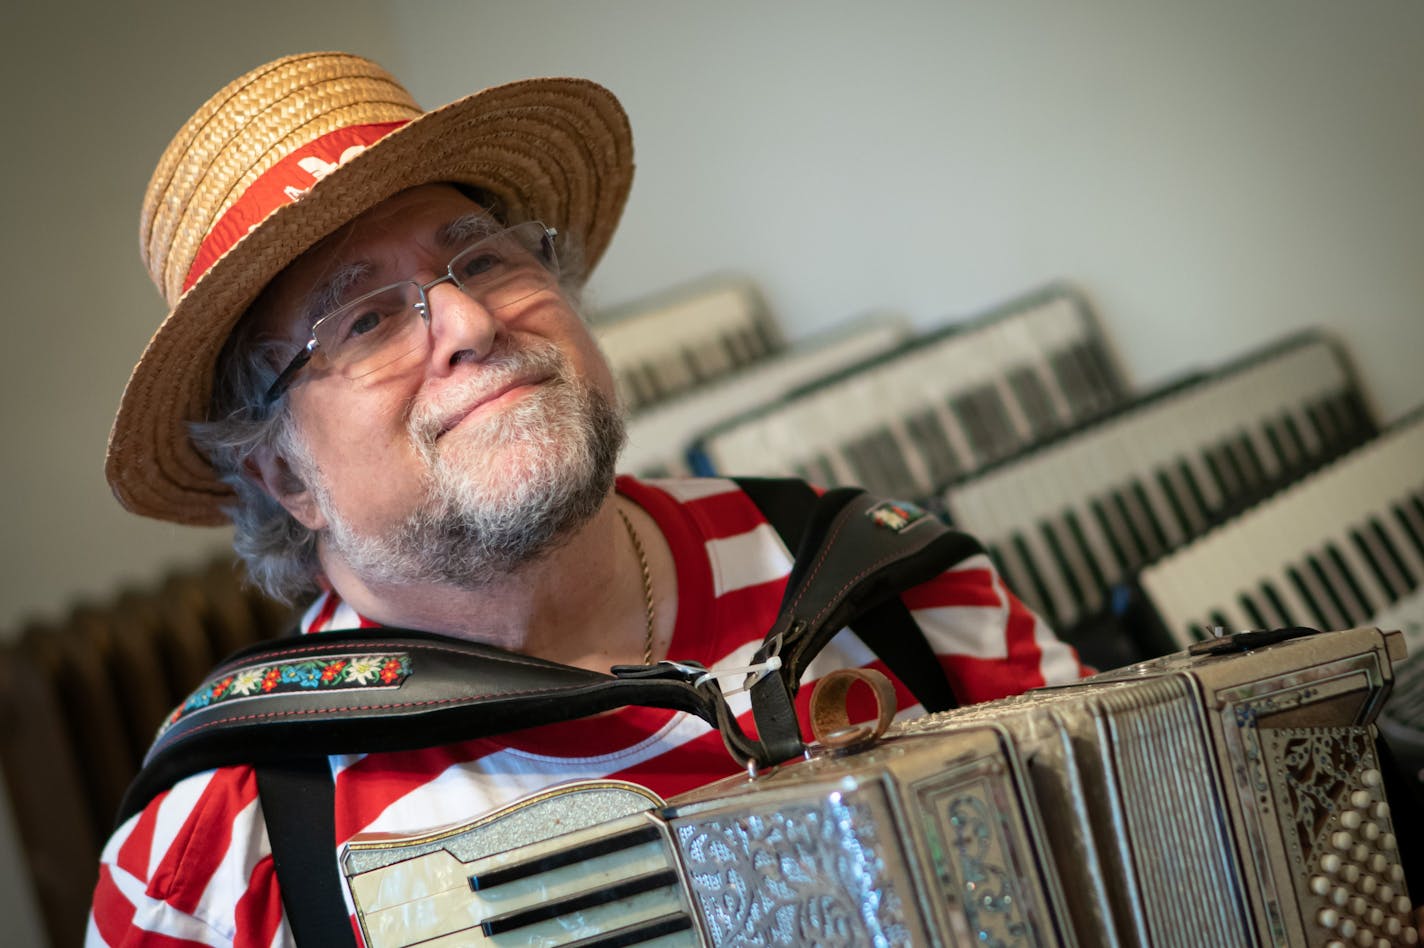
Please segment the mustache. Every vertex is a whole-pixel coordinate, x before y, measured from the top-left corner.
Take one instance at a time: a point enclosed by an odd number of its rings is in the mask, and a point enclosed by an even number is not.
[[[556,382],[569,382],[571,373],[562,352],[553,343],[542,341],[521,344],[505,339],[497,342],[490,354],[480,361],[478,371],[469,374],[458,383],[444,387],[436,396],[413,402],[408,418],[407,427],[418,444],[432,445],[445,428],[445,421],[450,415],[478,402],[515,381],[532,375],[549,376]]]

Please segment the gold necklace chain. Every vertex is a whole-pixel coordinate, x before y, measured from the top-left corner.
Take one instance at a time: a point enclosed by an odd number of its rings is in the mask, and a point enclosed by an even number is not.
[[[652,663],[655,617],[650,569],[641,540],[631,520],[620,508],[615,505],[615,510],[625,526],[640,563],[646,611],[646,631],[643,664],[648,666]]]

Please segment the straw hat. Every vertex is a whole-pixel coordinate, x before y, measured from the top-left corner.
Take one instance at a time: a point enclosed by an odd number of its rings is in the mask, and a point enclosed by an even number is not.
[[[630,188],[633,169],[631,135],[626,116],[611,92],[585,79],[539,78],[490,88],[433,111],[424,113],[391,75],[369,60],[341,53],[313,53],[276,60],[233,81],[199,109],[167,147],[148,187],[141,213],[141,251],[147,268],[170,307],[128,382],[111,434],[106,465],[108,481],[120,502],[132,512],[185,524],[219,525],[233,496],[190,442],[185,423],[206,417],[217,353],[241,315],[270,280],[312,245],[370,207],[403,190],[433,181],[475,184],[497,195],[512,218],[540,218],[581,246],[586,271],[599,260],[610,240]]]

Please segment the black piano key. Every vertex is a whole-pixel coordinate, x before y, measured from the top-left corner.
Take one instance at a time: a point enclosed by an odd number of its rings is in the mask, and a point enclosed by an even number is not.
[[[1080,342],[1070,347],[1069,351],[1076,366],[1077,375],[1082,381],[1083,390],[1085,394],[1085,403],[1089,412],[1095,414],[1110,406],[1113,400],[1111,392],[1106,390],[1098,376],[1098,369],[1088,343]]]
[[[753,320],[751,327],[757,358],[773,354],[782,348],[782,341],[772,321],[764,318]]]
[[[1334,541],[1326,544],[1326,554],[1344,581],[1347,590],[1353,597],[1359,608],[1351,622],[1356,623],[1365,621],[1377,611],[1375,605],[1365,591],[1360,581],[1348,564]]]
[[[715,370],[705,369],[701,362],[697,351],[685,347],[680,350],[680,355],[683,367],[691,385],[701,384],[716,376]]]
[[[964,467],[953,448],[934,408],[930,408],[908,417],[905,422],[907,432],[919,451],[926,464],[932,484],[937,487],[948,483],[964,471]]]
[[[1064,394],[1069,406],[1072,419],[1082,418],[1092,413],[1094,408],[1093,396],[1087,379],[1083,377],[1080,364],[1070,348],[1053,353],[1050,358],[1050,364],[1055,378]]]
[[[987,385],[977,390],[974,397],[980,404],[980,414],[987,426],[994,449],[994,457],[1004,457],[1014,452],[1020,445],[1020,437],[998,387],[994,385]]]
[[[1102,564],[1090,545],[1076,512],[1069,509],[1064,515],[1065,522],[1083,561],[1087,566],[1095,586],[1105,591],[1110,584],[1103,571],[1109,564]],[[1114,582],[1120,575],[1114,572]]]
[[[1260,591],[1263,597],[1275,611],[1279,621],[1279,627],[1285,628],[1298,626],[1300,624],[1287,607],[1283,599],[1269,580],[1263,580],[1260,585]]]
[[[893,487],[890,496],[905,499],[921,499],[922,489],[909,465],[900,443],[888,427],[877,432],[873,439],[879,452],[882,470]]]
[[[1254,495],[1255,490],[1254,486],[1241,462],[1235,437],[1229,437],[1219,445],[1220,455],[1225,469],[1235,485],[1234,506],[1238,508],[1245,505]]]
[[[1142,483],[1135,479],[1129,483],[1128,497],[1141,512],[1143,522],[1146,526],[1146,538],[1150,547],[1148,556],[1149,560],[1154,560],[1168,550],[1169,544],[1166,532],[1158,517]]]
[[[1188,507],[1169,469],[1158,469],[1157,480],[1185,537],[1190,538],[1205,530],[1205,521],[1190,513]]]
[[[1295,418],[1292,414],[1287,414],[1282,417],[1282,429],[1286,437],[1286,442],[1291,450],[1298,459],[1298,464],[1301,469],[1309,467],[1313,460],[1312,453],[1308,448]]]
[[[1267,440],[1275,457],[1278,467],[1281,472],[1280,479],[1283,483],[1288,481],[1301,464],[1301,459],[1298,453],[1283,435],[1281,428],[1276,421],[1268,420],[1262,426]]]
[[[1093,379],[1095,388],[1103,393],[1104,404],[1113,404],[1125,394],[1109,353],[1100,340],[1086,340],[1082,347],[1083,357],[1089,373]]]
[[[1249,594],[1242,592],[1238,597],[1238,602],[1254,629],[1268,629],[1272,627]]]
[[[743,366],[747,362],[748,357],[740,337],[735,334],[724,334],[717,337],[716,343],[721,350],[728,366],[733,369]]]
[[[1270,480],[1249,434],[1242,431],[1234,441],[1239,468],[1245,481],[1249,485],[1252,498],[1259,498],[1269,490]]]
[[[1373,548],[1372,537],[1368,539],[1358,528],[1351,528],[1349,534],[1352,542],[1385,592],[1390,603],[1398,601],[1400,593],[1396,584],[1388,573],[1382,561],[1383,552]]]
[[[1090,501],[1090,507],[1107,541],[1112,553],[1117,561],[1116,575],[1120,576],[1127,575],[1132,569],[1131,562],[1119,536],[1118,530],[1106,506],[1100,498]]]
[[[1188,497],[1200,513],[1201,520],[1208,526],[1214,523],[1216,519],[1214,510],[1208,505],[1194,472],[1189,462],[1184,459],[1178,462],[1177,471],[1182,481],[1186,485]]]
[[[1315,593],[1312,584],[1308,583],[1302,573],[1294,566],[1289,566],[1287,570],[1287,575],[1300,596],[1313,613],[1315,627],[1323,630],[1333,628],[1335,624],[1333,618],[1327,615]]]
[[[812,483],[827,486],[842,486],[834,468],[830,463],[827,457],[823,455],[817,455],[803,462],[807,472],[806,479]]]
[[[1234,631],[1240,631],[1232,628],[1232,625],[1221,611],[1213,609],[1209,614],[1209,619],[1213,627],[1205,630],[1205,638],[1212,638],[1225,634],[1229,634]]]
[[[1222,498],[1222,511],[1230,511],[1235,507],[1240,495],[1240,489],[1228,468],[1224,457],[1226,453],[1221,445],[1213,445],[1204,452],[1203,457],[1209,472]]]
[[[1338,438],[1333,429],[1333,425],[1324,406],[1318,402],[1312,402],[1306,406],[1307,417],[1315,431],[1321,444],[1321,456],[1327,458],[1333,456],[1338,450]]]
[[[1116,511],[1125,531],[1124,545],[1132,558],[1132,567],[1135,568],[1149,559],[1145,541],[1121,491],[1113,490],[1109,495],[1112,505],[1112,509]]]
[[[842,452],[851,467],[857,482],[871,492],[887,496],[895,496],[890,472],[885,468],[882,449],[877,440],[877,432],[850,440],[842,446]]]
[[[1395,542],[1378,516],[1372,516],[1369,521],[1370,532],[1374,535],[1387,556],[1394,566],[1402,581],[1403,587],[1401,594],[1405,591],[1411,591],[1418,587],[1419,581],[1408,567]]]
[[[1029,366],[1019,366],[1008,375],[1008,383],[1011,391],[1017,401],[1035,439],[1043,438],[1059,428],[1059,420],[1047,391],[1036,371]]]
[[[1331,626],[1334,630],[1354,625],[1356,621],[1346,603],[1340,580],[1333,578],[1327,570],[1325,564],[1317,555],[1311,554],[1305,559],[1310,572],[1318,582],[1328,600],[1329,605],[1334,608],[1341,621]]]
[[[1414,493],[1407,498],[1406,506],[1412,513],[1416,525],[1416,529],[1419,534],[1424,535],[1424,496],[1418,493]]]
[[[1332,394],[1327,401],[1328,410],[1339,441],[1341,453],[1351,449],[1369,438],[1372,433],[1369,428],[1356,413],[1356,399],[1352,390],[1344,389]]]
[[[1051,624],[1057,624],[1058,620],[1054,602],[1048,587],[1027,543],[1020,532],[1015,532],[1009,540],[1024,568],[1040,612]]]
[[[1343,390],[1338,397],[1352,433],[1352,443],[1360,444],[1372,438],[1377,432],[1377,427],[1363,399],[1361,392],[1352,385]]]
[[[1080,615],[1089,609],[1087,594],[1079,581],[1076,571],[1067,554],[1051,522],[1040,522],[1039,531],[1045,542],[1071,600],[1077,608]]]
[[[1424,530],[1419,529],[1412,520],[1407,504],[1403,503],[1396,503],[1391,505],[1391,511],[1404,536],[1410,541],[1414,551],[1420,558],[1424,560]]]

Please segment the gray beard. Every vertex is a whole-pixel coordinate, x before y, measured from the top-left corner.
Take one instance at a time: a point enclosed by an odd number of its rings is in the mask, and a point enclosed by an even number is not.
[[[476,429],[457,431],[437,447],[436,438],[449,405],[459,405],[460,392],[414,410],[407,427],[427,467],[424,500],[411,514],[388,530],[375,536],[358,531],[335,507],[319,471],[300,457],[302,472],[330,526],[324,533],[328,545],[362,580],[372,584],[440,584],[471,591],[483,589],[543,557],[592,518],[605,501],[613,483],[616,460],[626,438],[622,416],[609,398],[571,374],[560,352],[550,344],[523,348],[486,359],[477,380],[480,388],[487,391],[494,373],[516,374],[530,367],[556,373],[550,381]]]

